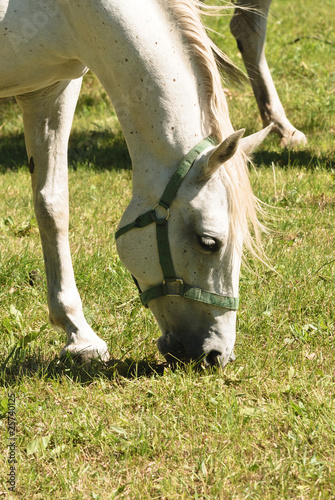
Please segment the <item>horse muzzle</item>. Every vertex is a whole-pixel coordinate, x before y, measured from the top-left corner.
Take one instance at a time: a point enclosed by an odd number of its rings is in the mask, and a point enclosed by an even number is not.
[[[160,353],[165,357],[166,361],[174,367],[176,366],[193,362],[197,366],[202,366],[206,368],[217,367],[224,368],[229,361],[233,361],[235,358],[233,350],[233,346],[220,345],[220,342],[211,339],[207,339],[203,342],[197,342],[195,338],[193,342],[186,342],[182,340],[182,336],[180,336],[166,332],[157,340],[157,346]]]

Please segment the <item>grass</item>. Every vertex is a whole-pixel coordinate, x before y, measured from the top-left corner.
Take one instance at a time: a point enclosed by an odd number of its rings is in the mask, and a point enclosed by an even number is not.
[[[266,269],[255,261],[242,270],[236,360],[223,371],[198,373],[190,367],[172,372],[157,353],[155,341],[160,333],[152,317],[140,304],[133,283],[117,257],[113,233],[131,194],[130,161],[116,118],[105,94],[92,75],[86,79],[79,102],[70,143],[71,246],[76,277],[86,315],[95,330],[107,342],[116,364],[108,366],[79,367],[69,359],[61,362],[57,359],[65,337],[48,326],[43,262],[33,209],[20,115],[12,99],[0,103],[0,161],[0,334],[1,338],[0,405],[0,495],[9,498],[107,499],[120,498],[138,499],[335,499],[334,449],[335,415],[334,406],[335,262],[334,239],[335,191],[334,154],[334,10],[329,0],[322,3],[275,1],[269,23],[268,58],[285,108],[292,122],[308,135],[309,145],[301,151],[281,151],[276,137],[267,140],[255,157],[256,168],[251,170],[251,179],[258,198],[274,207],[270,233],[264,237],[265,248],[274,269]],[[250,89],[230,89],[230,108],[234,125],[253,132],[262,127]],[[15,394],[17,480],[15,495],[7,490],[10,394]],[[228,36],[218,43],[240,65],[234,42],[228,35],[226,22],[212,19],[211,24]]]

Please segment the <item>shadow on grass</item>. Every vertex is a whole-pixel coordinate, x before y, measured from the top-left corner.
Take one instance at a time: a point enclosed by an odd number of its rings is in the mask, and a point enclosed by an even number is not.
[[[116,169],[131,169],[131,161],[125,140],[121,131],[114,133],[109,130],[102,129],[95,131],[87,131],[71,134],[68,153],[70,168],[74,169],[83,164],[97,171]],[[285,149],[278,151],[264,149],[253,154],[253,160],[255,165],[271,167],[272,163],[283,168],[293,167],[314,170],[320,169],[335,169],[335,156],[330,151],[328,156],[314,155],[310,150],[291,150]],[[0,174],[9,170],[16,171],[23,165],[28,165],[25,147],[24,136],[23,134],[7,135],[1,138],[0,145]]]
[[[135,379],[143,377],[162,377],[166,372],[196,373],[200,375],[210,375],[219,372],[224,376],[225,386],[240,384],[241,379],[232,379],[224,375],[224,369],[218,366],[210,367],[204,367],[201,359],[186,363],[178,360],[172,365],[167,362],[158,362],[153,358],[146,358],[139,360],[128,358],[124,360],[114,359],[107,362],[102,362],[98,360],[93,360],[89,363],[83,363],[77,358],[68,355],[62,358],[46,359],[42,354],[32,353],[17,344],[5,360],[0,361],[0,386],[9,387],[18,383],[25,378],[34,377],[45,379],[59,380],[65,377],[76,383],[86,385],[102,378],[119,382],[123,379]]]
[[[73,133],[70,138],[68,153],[69,163],[70,168],[76,169],[78,165],[83,164],[95,170],[127,169],[131,169],[131,162],[127,147],[122,132],[113,133],[107,130],[87,131],[79,133]],[[16,171],[23,166],[28,164],[23,132],[22,134],[8,135],[1,137],[0,146],[0,174],[10,171]]]
[[[256,166],[267,166],[271,167],[272,163],[284,169],[292,167],[307,169],[313,171],[320,168],[330,170],[335,168],[335,155],[330,152],[328,156],[317,156],[312,154],[308,149],[304,150],[294,150],[284,149],[280,151],[264,150],[253,152],[253,161]]]
[[[159,377],[172,372],[183,374],[191,373],[196,374],[200,377],[219,374],[225,386],[239,386],[243,380],[254,378],[253,374],[244,378],[227,376],[224,369],[218,366],[205,368],[201,360],[187,363],[181,362],[176,363],[172,366],[166,362],[157,362],[154,358],[150,359],[146,358],[139,360],[129,358],[122,360],[113,359],[105,363],[95,360],[88,364],[83,364],[69,355],[61,359],[57,356],[51,360],[37,354],[27,354],[27,350],[23,349],[14,354],[10,364],[5,361],[0,362],[0,387],[10,387],[15,386],[25,379],[31,377],[47,380],[60,380],[65,377],[77,384],[88,385],[97,380],[106,379],[119,383],[126,379],[133,379]]]
[[[41,356],[27,354],[23,351],[15,353],[10,363],[3,362],[1,366],[0,377],[0,386],[10,386],[17,383],[22,379],[26,377],[38,377],[42,379],[52,379],[56,380],[61,378],[66,377],[80,384],[89,384],[98,379],[104,378],[116,381],[126,378],[131,379],[145,377],[162,376],[164,372],[168,367],[168,363],[159,363],[154,360],[145,359],[137,361],[131,358],[126,359],[123,361],[114,359],[104,363],[94,360],[88,364],[82,364],[77,360],[69,356],[61,359],[58,356],[51,360],[47,360]]]

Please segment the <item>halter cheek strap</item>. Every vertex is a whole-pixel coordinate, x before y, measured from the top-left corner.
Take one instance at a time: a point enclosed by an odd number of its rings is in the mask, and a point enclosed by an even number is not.
[[[140,293],[140,298],[143,305],[147,307],[149,302],[154,299],[165,296],[179,296],[215,306],[237,311],[239,299],[236,297],[230,297],[205,290],[201,288],[187,284],[181,278],[177,277],[174,267],[170,248],[168,232],[168,222],[170,215],[170,207],[182,182],[196,159],[202,151],[211,146],[215,145],[215,141],[210,137],[203,140],[190,151],[184,158],[172,176],[164,191],[162,196],[156,205],[150,211],[146,212],[138,217],[131,223],[117,230],[115,237],[117,239],[122,235],[133,229],[145,227],[155,222],[156,226],[156,236],[160,263],[164,278],[162,283],[142,292],[135,277],[133,277]],[[158,214],[158,207],[160,207],[160,217]]]

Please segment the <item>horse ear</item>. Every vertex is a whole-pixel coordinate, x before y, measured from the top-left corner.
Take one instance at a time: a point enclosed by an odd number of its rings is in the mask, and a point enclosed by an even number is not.
[[[211,177],[218,169],[221,165],[230,159],[236,152],[240,141],[246,129],[242,129],[235,132],[230,135],[218,146],[212,150],[208,159],[208,162],[204,170],[204,177],[207,178]]]
[[[252,151],[256,148],[261,144],[271,130],[274,124],[272,122],[271,124],[258,132],[246,137],[241,139],[239,146],[242,151],[248,156],[252,153]]]

